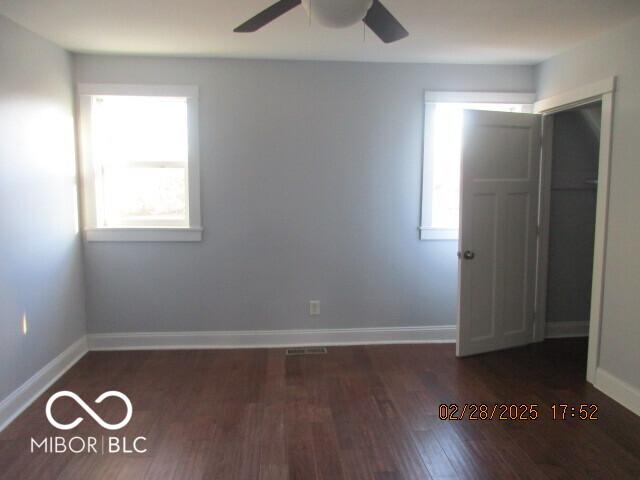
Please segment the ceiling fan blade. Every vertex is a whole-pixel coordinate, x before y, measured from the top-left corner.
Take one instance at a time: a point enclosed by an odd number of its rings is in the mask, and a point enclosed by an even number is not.
[[[234,29],[234,32],[240,32],[244,33],[249,32],[254,32],[271,22],[295,7],[301,4],[301,0],[280,0],[264,10]]]
[[[374,0],[372,6],[363,20],[366,25],[385,43],[390,43],[406,37],[410,34],[387,9],[383,6],[379,0]]]

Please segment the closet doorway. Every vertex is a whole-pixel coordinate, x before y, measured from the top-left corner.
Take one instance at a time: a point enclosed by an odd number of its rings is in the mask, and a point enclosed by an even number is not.
[[[599,381],[599,351],[603,314],[603,301],[606,260],[609,184],[615,85],[615,76],[537,101],[534,105],[534,112],[543,114],[538,243],[538,257],[534,341],[542,341],[547,337],[563,337],[588,336],[586,377],[589,382],[597,385]]]
[[[547,338],[572,337],[588,337],[592,287],[595,227],[598,181],[598,162],[599,158],[602,105],[599,101],[553,115],[553,145],[551,157],[551,176],[549,217],[548,268],[546,299],[545,328]]]

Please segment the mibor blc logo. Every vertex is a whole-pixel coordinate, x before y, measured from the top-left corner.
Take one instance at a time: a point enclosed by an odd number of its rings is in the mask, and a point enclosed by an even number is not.
[[[60,436],[43,437],[39,441],[31,437],[31,452],[62,454],[84,454],[91,453],[104,455],[110,453],[143,453],[147,451],[142,444],[146,441],[146,437],[140,436],[130,439],[124,436],[74,436],[69,438]],[[84,421],[84,417],[78,417],[70,423],[62,423],[55,419],[52,412],[53,404],[62,397],[67,397],[71,399],[80,407],[101,427],[110,431],[122,429],[130,422],[133,414],[133,407],[129,398],[121,392],[113,390],[103,393],[94,400],[95,404],[100,404],[106,399],[113,397],[120,399],[126,407],[125,417],[117,423],[113,424],[106,421],[102,418],[81,398],[72,391],[61,391],[56,393],[49,398],[46,405],[45,412],[47,419],[51,425],[60,430],[68,431],[74,429]]]
[[[51,425],[61,430],[69,430],[75,428],[83,421],[83,417],[79,417],[69,424],[62,424],[56,421],[53,417],[51,410],[53,403],[59,398],[64,397],[68,397],[72,399],[79,405],[102,427],[109,430],[117,430],[122,428],[128,424],[132,416],[133,410],[131,402],[127,396],[118,391],[107,391],[100,395],[94,402],[100,404],[105,398],[115,397],[119,398],[125,403],[127,411],[124,419],[116,424],[111,424],[106,422],[75,393],[68,391],[60,391],[50,397],[46,405],[46,416]]]

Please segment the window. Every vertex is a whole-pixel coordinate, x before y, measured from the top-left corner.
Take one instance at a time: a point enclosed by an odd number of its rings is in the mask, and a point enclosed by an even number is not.
[[[469,109],[514,112],[531,112],[534,94],[481,93],[465,92],[427,92],[425,99],[425,118],[422,213],[420,232],[420,238],[424,240],[454,240],[458,238],[461,152],[463,117],[464,110]]]
[[[80,99],[86,234],[87,240],[125,240],[129,241],[178,240],[200,240],[201,234],[199,204],[198,154],[196,125],[197,113],[197,87],[130,86],[118,85],[80,85],[79,90]]]

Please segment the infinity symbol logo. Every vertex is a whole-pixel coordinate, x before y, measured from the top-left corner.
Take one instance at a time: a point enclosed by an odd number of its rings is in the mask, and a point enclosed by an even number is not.
[[[119,391],[107,391],[100,395],[94,402],[100,404],[105,398],[114,397],[120,398],[125,403],[127,410],[125,417],[122,421],[116,424],[111,424],[105,421],[75,393],[68,391],[60,391],[50,397],[46,405],[46,415],[49,422],[55,427],[62,430],[70,430],[78,426],[84,419],[79,417],[69,424],[61,424],[54,419],[51,412],[52,404],[59,398],[64,397],[68,397],[72,399],[79,405],[102,427],[109,430],[117,430],[122,428],[128,424],[132,416],[133,409],[130,401],[128,397]]]

